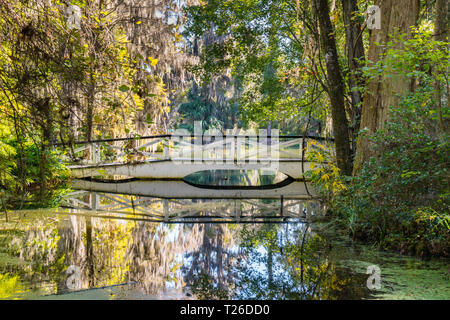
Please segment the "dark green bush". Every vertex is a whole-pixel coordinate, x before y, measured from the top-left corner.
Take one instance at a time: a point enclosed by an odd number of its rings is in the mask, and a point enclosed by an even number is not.
[[[70,175],[70,170],[62,163],[60,155],[56,151],[48,149],[44,151],[42,148],[31,142],[20,144],[15,140],[9,141],[1,142],[4,152],[0,153],[1,166],[2,173],[0,176],[0,193],[2,210],[8,208],[27,208],[56,206],[61,196],[65,189],[65,185]]]
[[[437,94],[436,83],[448,83],[449,51],[448,43],[433,40],[431,29],[423,28],[414,31],[414,38],[406,41],[400,36],[400,40],[404,45],[403,49],[390,48],[388,43],[384,55],[376,64],[363,68],[367,79],[377,78],[382,72],[386,78],[402,74],[412,84],[410,92],[400,98],[400,102],[391,107],[389,119],[383,128],[370,137],[374,156],[364,164],[357,176],[348,178],[342,191],[329,197],[333,213],[339,216],[355,238],[376,243],[385,248],[420,255],[435,255],[450,256],[450,217],[449,168],[450,150],[448,128],[450,113],[448,106],[448,94]]]
[[[418,102],[413,100],[421,93],[416,92],[405,99],[401,107],[392,110],[391,119],[384,129],[377,132],[371,139],[376,156],[372,157],[357,176],[350,178],[346,189],[332,198],[332,206],[335,212],[345,219],[354,236],[363,240],[375,242],[386,248],[421,255],[450,255],[450,216],[449,169],[450,150],[449,135],[445,133],[436,133],[432,128],[436,127],[432,114],[432,110],[423,105],[419,113],[417,108],[412,108],[411,104]]]

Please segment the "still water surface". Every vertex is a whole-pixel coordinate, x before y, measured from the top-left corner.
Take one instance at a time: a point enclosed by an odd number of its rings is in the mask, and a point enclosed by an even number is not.
[[[440,259],[424,260],[379,251],[375,248],[355,244],[330,223],[321,222],[322,208],[318,200],[212,199],[165,199],[128,195],[80,192],[79,203],[86,205],[94,199],[96,203],[96,210],[62,208],[11,212],[0,219],[0,299],[450,299],[449,260]],[[380,267],[380,288],[373,288],[368,268],[373,265]],[[153,219],[160,214],[162,219]]]
[[[0,298],[34,299],[38,298],[115,299],[175,299],[179,298],[216,299],[222,298],[241,299],[357,299],[380,298],[450,298],[448,261],[442,260],[427,261],[380,252],[371,248],[352,245],[348,240],[327,238],[326,227],[302,222],[263,224],[233,224],[205,223],[169,224],[118,219],[116,214],[113,219],[93,217],[89,215],[71,214],[67,208],[58,210],[30,211],[10,214],[8,222],[2,221],[0,235]],[[366,268],[374,263],[381,268],[381,290],[368,290]],[[75,279],[77,274],[69,266],[79,267],[79,279]],[[107,287],[107,288],[83,291],[78,290]]]

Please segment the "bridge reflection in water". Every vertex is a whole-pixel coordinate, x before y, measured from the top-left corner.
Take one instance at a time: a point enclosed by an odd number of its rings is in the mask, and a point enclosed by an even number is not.
[[[77,179],[72,182],[72,187],[77,190],[67,195],[64,201],[64,207],[81,210],[75,214],[103,217],[106,212],[110,218],[172,223],[279,223],[305,220],[307,214],[313,214],[318,211],[319,203],[306,182],[294,181],[278,187],[276,185],[272,187],[218,188],[199,187],[180,180],[173,181],[163,180],[132,180],[123,182],[104,182]],[[88,213],[84,210],[91,210],[96,211]]]

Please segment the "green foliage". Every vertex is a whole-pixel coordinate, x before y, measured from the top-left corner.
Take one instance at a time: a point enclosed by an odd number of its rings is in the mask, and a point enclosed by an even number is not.
[[[158,64],[158,59],[137,54],[136,47],[131,45],[123,24],[116,23],[125,8],[119,6],[109,13],[110,2],[81,0],[71,2],[81,7],[81,29],[68,29],[66,11],[69,2],[56,1],[56,4],[40,0],[4,2],[0,8],[0,130],[0,206],[3,211],[8,203],[15,207],[23,207],[35,200],[37,205],[54,206],[64,189],[54,189],[67,179],[68,172],[58,160],[60,156],[51,150],[51,143],[62,139],[68,145],[74,140],[86,140],[122,136],[134,131],[155,130],[152,120],[162,119],[161,115],[167,112],[168,93],[160,77],[149,70]]]
[[[0,197],[5,197],[6,186],[10,186],[15,184],[15,178],[13,174],[13,171],[16,166],[13,160],[16,154],[16,150],[11,146],[5,143],[0,140]]]
[[[374,67],[365,70],[369,77],[383,71],[387,76],[404,75],[416,84],[416,88],[401,99],[401,103],[391,107],[389,120],[383,128],[370,137],[374,156],[363,167],[360,173],[348,182],[347,188],[332,197],[331,203],[334,213],[342,217],[356,238],[379,243],[382,247],[420,255],[450,255],[450,208],[449,175],[450,144],[449,135],[439,124],[438,111],[448,121],[449,107],[438,110],[433,83],[437,80],[448,81],[446,74],[440,73],[448,67],[449,55],[448,46],[432,40],[429,31],[419,30],[413,39],[406,41],[404,49],[388,49],[384,58]]]
[[[233,103],[224,105],[221,105],[205,98],[201,95],[197,95],[193,93],[193,90],[190,90],[187,96],[188,101],[180,105],[178,112],[180,116],[178,122],[177,127],[185,129],[191,132],[194,132],[194,121],[202,121],[203,130],[214,129],[229,129],[233,128],[233,124],[240,120],[237,113],[238,109],[237,105]]]
[[[70,171],[62,162],[58,153],[52,150],[42,150],[34,144],[30,142],[24,146],[20,146],[17,141],[14,140],[8,144],[1,142],[5,150],[10,150],[10,156],[1,162],[2,169],[0,189],[0,195],[4,204],[2,209],[6,209],[7,202],[13,207],[30,208],[38,207],[42,206],[47,207],[52,207],[57,206],[63,195],[67,190],[67,182],[70,175]],[[45,181],[46,188],[42,190],[42,182]]]
[[[421,130],[410,130],[409,125],[412,120],[417,120],[417,114],[397,111],[389,127],[389,135],[379,131],[373,138],[374,148],[382,148],[382,153],[365,164],[360,174],[351,179],[346,189],[334,197],[332,204],[334,211],[344,218],[356,238],[377,242],[383,247],[409,253],[424,254],[449,255],[450,240],[449,217],[450,208],[448,164],[450,152],[449,138],[447,134],[441,139],[424,134]]]
[[[306,155],[306,159],[310,162],[310,170],[305,171],[305,176],[314,184],[317,191],[324,197],[329,200],[336,194],[346,189],[344,178],[340,173],[340,169],[335,165],[334,160],[335,156],[329,151],[330,149],[314,140],[308,142],[308,146]]]
[[[192,293],[200,300],[210,300],[215,299],[220,300],[218,299],[224,300],[228,299],[228,293],[226,289],[222,288],[215,282],[213,277],[206,273],[200,273],[195,275],[193,280],[191,284]]]
[[[299,120],[299,116],[325,116],[326,105],[321,99],[324,95],[317,81],[319,74],[315,59],[316,54],[310,50],[312,41],[309,28],[312,15],[308,2],[276,1],[261,0],[241,1],[220,1],[214,0],[187,8],[189,18],[185,34],[189,38],[200,38],[206,33],[213,33],[218,37],[216,41],[204,43],[204,48],[200,57],[200,63],[192,69],[205,82],[211,81],[211,75],[231,71],[240,93],[237,98],[244,123],[254,122],[265,125],[268,121],[279,122],[282,130],[284,123],[292,119]],[[305,107],[314,103],[314,110]]]
[[[0,274],[0,299],[9,299],[18,293],[20,293],[22,290],[19,277],[16,275],[13,276],[8,274]]]

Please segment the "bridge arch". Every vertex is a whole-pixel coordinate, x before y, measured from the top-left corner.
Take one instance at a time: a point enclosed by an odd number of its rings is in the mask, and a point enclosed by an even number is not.
[[[75,178],[94,176],[117,175],[149,179],[181,179],[198,171],[211,170],[266,170],[279,171],[296,180],[304,179],[303,173],[311,168],[311,163],[305,160],[306,149],[315,148],[330,151],[331,147],[325,138],[317,137],[287,136],[272,137],[269,142],[261,142],[258,136],[233,135],[225,136],[220,139],[209,140],[204,136],[197,137],[193,135],[180,137],[174,140],[174,135],[161,135],[137,138],[107,139],[88,142],[76,142],[82,146],[74,150],[72,155],[75,159],[79,154],[88,155],[88,160],[78,158],[82,164],[69,166]],[[307,143],[308,138],[313,144]],[[176,145],[174,141],[178,141]]]

